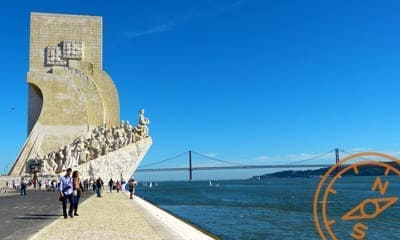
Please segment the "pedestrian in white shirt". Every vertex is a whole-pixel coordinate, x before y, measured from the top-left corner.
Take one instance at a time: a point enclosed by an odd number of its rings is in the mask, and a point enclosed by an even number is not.
[[[73,183],[71,175],[73,169],[69,168],[68,168],[65,175],[64,176],[60,178],[59,188],[60,196],[60,201],[62,201],[63,213],[65,219],[67,219],[68,218],[66,209],[67,207],[67,201],[69,201],[69,210],[68,214],[72,219],[73,217],[73,201],[72,197],[73,189]]]

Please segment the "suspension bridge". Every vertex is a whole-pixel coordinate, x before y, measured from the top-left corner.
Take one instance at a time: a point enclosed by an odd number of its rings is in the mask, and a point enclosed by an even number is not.
[[[148,172],[187,171],[189,174],[189,181],[191,181],[193,177],[193,171],[218,170],[250,169],[263,169],[284,168],[288,169],[301,168],[320,168],[329,167],[334,164],[314,164],[306,163],[315,160],[320,159],[334,153],[335,164],[337,164],[340,160],[339,152],[347,153],[346,151],[336,148],[327,152],[319,154],[309,158],[287,163],[283,164],[274,164],[256,165],[252,165],[229,161],[223,160],[190,150],[174,156],[167,158],[163,160],[142,166],[135,171],[138,172]],[[173,167],[155,168],[155,166],[183,157],[183,156],[187,155],[188,163],[188,167]],[[227,164],[223,166],[193,166],[193,160],[194,156],[205,158],[212,161],[220,163]]]

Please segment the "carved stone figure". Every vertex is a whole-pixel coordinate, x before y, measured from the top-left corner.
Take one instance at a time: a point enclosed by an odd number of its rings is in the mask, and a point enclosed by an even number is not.
[[[55,160],[55,152],[50,152],[48,155],[48,161],[50,165],[51,166],[52,166],[54,174],[58,168],[58,165]]]
[[[76,144],[76,148],[75,146],[76,152],[76,157],[78,161],[78,164],[86,163],[87,159],[86,145],[84,141],[83,137],[80,137],[77,143]]]
[[[144,116],[144,109],[142,109],[139,111],[138,118],[138,127],[137,125],[136,130],[140,136],[144,138],[144,137],[148,137],[148,129],[147,125],[151,123],[150,122],[149,119]]]
[[[130,126],[126,131],[127,145],[133,143],[134,141],[134,137],[133,130]]]
[[[57,167],[56,163],[51,159],[49,159],[45,154],[42,159],[43,163],[43,172],[47,173],[54,174]]]
[[[114,141],[113,132],[112,134],[112,129],[108,129],[106,132],[106,141],[107,141],[109,146],[112,146]]]
[[[66,168],[72,167],[72,156],[71,149],[69,145],[65,145],[63,151],[64,156],[65,160],[64,167],[65,165],[65,169]]]
[[[78,166],[78,156],[77,149],[74,147],[72,147],[71,152],[71,163],[72,167],[74,167]]]
[[[93,135],[92,135],[90,140],[89,149],[90,154],[92,158],[97,158],[100,154],[101,150],[100,143],[98,139],[98,137],[96,137]]]
[[[64,170],[66,169],[63,152],[63,150],[61,147],[55,154],[55,162],[56,162],[58,167],[57,168],[55,172],[58,173],[59,173]]]

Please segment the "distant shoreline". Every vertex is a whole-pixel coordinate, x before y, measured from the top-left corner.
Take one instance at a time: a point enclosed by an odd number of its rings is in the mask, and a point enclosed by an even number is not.
[[[308,178],[319,177],[324,176],[329,169],[330,168],[326,167],[312,170],[308,169],[309,170],[288,170],[265,174],[251,177],[250,179],[254,179],[258,180],[270,178]],[[340,176],[344,177],[348,177],[369,176],[380,176],[385,175],[385,168],[379,167],[375,165],[365,165],[359,167],[357,175],[354,171],[348,171]],[[400,167],[397,163],[393,162],[384,162],[387,164],[396,169],[400,171]],[[344,165],[340,168],[344,168],[350,165]],[[389,175],[394,175],[394,173],[390,171]]]

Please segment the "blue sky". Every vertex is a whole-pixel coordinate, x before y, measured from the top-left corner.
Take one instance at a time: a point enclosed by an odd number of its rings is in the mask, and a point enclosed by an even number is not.
[[[138,109],[144,108],[151,121],[150,130],[154,143],[142,165],[149,164],[191,149],[220,159],[251,164],[284,163],[308,158],[338,147],[349,151],[376,150],[399,155],[400,116],[399,112],[400,46],[399,14],[400,4],[396,1],[273,1],[239,0],[167,1],[55,1],[43,0],[20,3],[2,0],[0,20],[2,55],[0,62],[3,90],[0,96],[1,110],[0,123],[2,127],[0,173],[4,171],[15,159],[24,143],[27,133],[27,93],[26,74],[28,70],[29,30],[29,12],[46,12],[103,16],[103,68],[111,76],[119,91],[122,119],[135,123]],[[242,178],[268,171],[243,171],[195,173],[195,178]],[[183,157],[162,166],[184,166],[187,160]],[[175,178],[167,172],[142,178]],[[195,163],[207,165],[207,159],[193,159]],[[322,159],[318,162],[334,162],[334,155],[329,159]],[[186,177],[187,173],[175,174]]]

